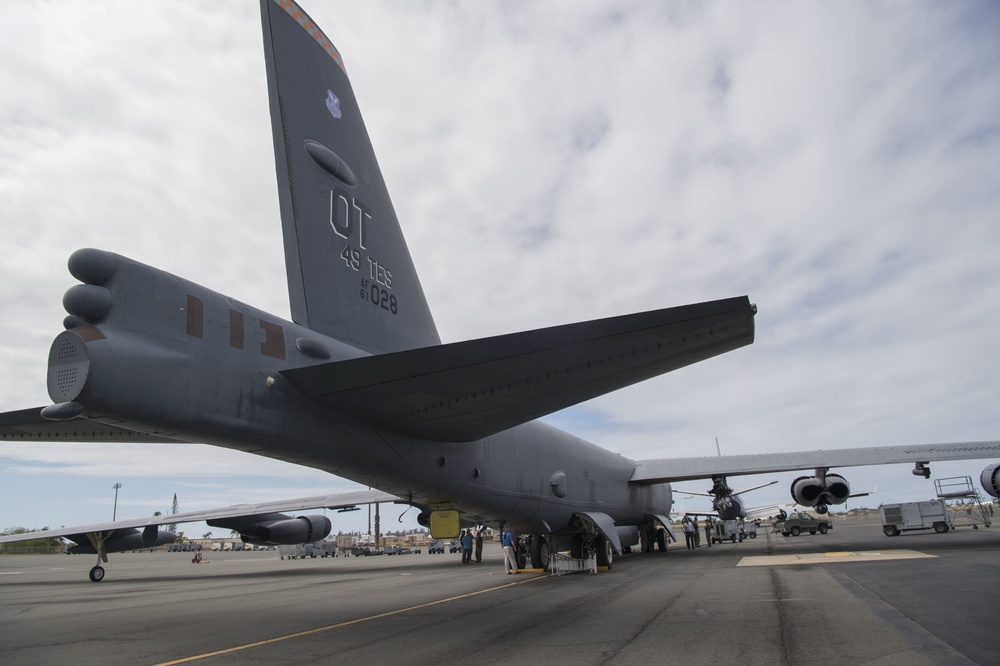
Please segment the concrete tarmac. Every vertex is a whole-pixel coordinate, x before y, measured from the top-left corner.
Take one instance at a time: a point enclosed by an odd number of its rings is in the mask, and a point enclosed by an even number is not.
[[[756,540],[690,550],[673,543],[668,554],[638,554],[616,559],[612,571],[552,577],[538,573],[504,574],[499,547],[488,543],[483,564],[462,565],[456,553],[282,561],[274,553],[206,553],[206,563],[194,566],[186,553],[113,554],[103,583],[88,581],[91,556],[0,556],[0,663],[7,665],[65,663],[140,664],[183,663],[214,664],[298,663],[385,664],[491,663],[653,664],[676,659],[688,664],[998,664],[996,594],[1000,586],[1000,528],[973,530],[967,527],[945,534],[922,532],[887,538],[874,520],[838,521],[828,535],[789,537],[762,532]]]

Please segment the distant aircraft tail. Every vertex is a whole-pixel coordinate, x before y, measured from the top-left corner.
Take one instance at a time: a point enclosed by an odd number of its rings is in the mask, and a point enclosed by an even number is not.
[[[266,65],[287,273],[292,320],[311,329],[377,354],[440,344],[438,333],[400,228],[341,57],[332,44],[302,9],[290,0],[261,0]]]

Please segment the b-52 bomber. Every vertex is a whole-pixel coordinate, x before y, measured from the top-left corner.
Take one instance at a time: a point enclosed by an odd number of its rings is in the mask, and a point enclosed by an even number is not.
[[[323,516],[290,516],[281,512],[391,500],[415,507],[435,538],[454,538],[462,526],[489,525],[519,533],[533,566],[545,566],[552,551],[595,549],[601,566],[633,546],[664,548],[674,481],[808,469],[790,488],[794,501],[822,512],[850,496],[849,483],[831,467],[911,462],[922,475],[931,460],[1000,458],[1000,441],[680,459],[631,460],[537,420],[546,414],[753,343],[755,306],[744,296],[442,345],[387,190],[339,51],[300,7],[290,0],[261,0],[264,48],[291,320],[264,312],[182,278],[107,251],[81,248],[68,259],[69,272],[79,281],[62,298],[68,314],[50,349],[47,386],[52,405],[0,414],[0,432],[5,441],[130,442],[197,442],[240,450],[319,469],[373,488],[346,496],[318,497],[3,537],[0,542],[72,535],[81,550],[99,554],[90,579],[103,580],[106,552],[169,540],[159,526],[189,519],[229,526],[254,543],[299,543],[326,537],[331,525]],[[1000,465],[992,464],[981,473],[985,490],[998,496]]]

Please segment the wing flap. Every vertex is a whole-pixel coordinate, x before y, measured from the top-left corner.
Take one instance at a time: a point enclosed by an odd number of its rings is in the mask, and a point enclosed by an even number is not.
[[[288,381],[308,397],[331,408],[401,433],[428,440],[456,442],[472,441],[618,389],[752,343],[756,309],[745,296],[642,313],[282,371]]]

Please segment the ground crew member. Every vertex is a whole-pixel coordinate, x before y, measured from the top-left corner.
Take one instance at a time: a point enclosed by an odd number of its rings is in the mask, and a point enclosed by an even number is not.
[[[501,536],[501,543],[504,555],[504,565],[507,574],[519,574],[515,549],[516,539],[512,532],[503,532]]]
[[[471,533],[471,529],[467,530],[463,530],[460,540],[463,555],[462,558],[462,563],[470,563],[472,559],[472,554],[473,538]]]
[[[682,527],[685,534],[687,549],[694,549],[695,547],[694,543],[695,529],[690,520],[686,515],[682,520]]]

